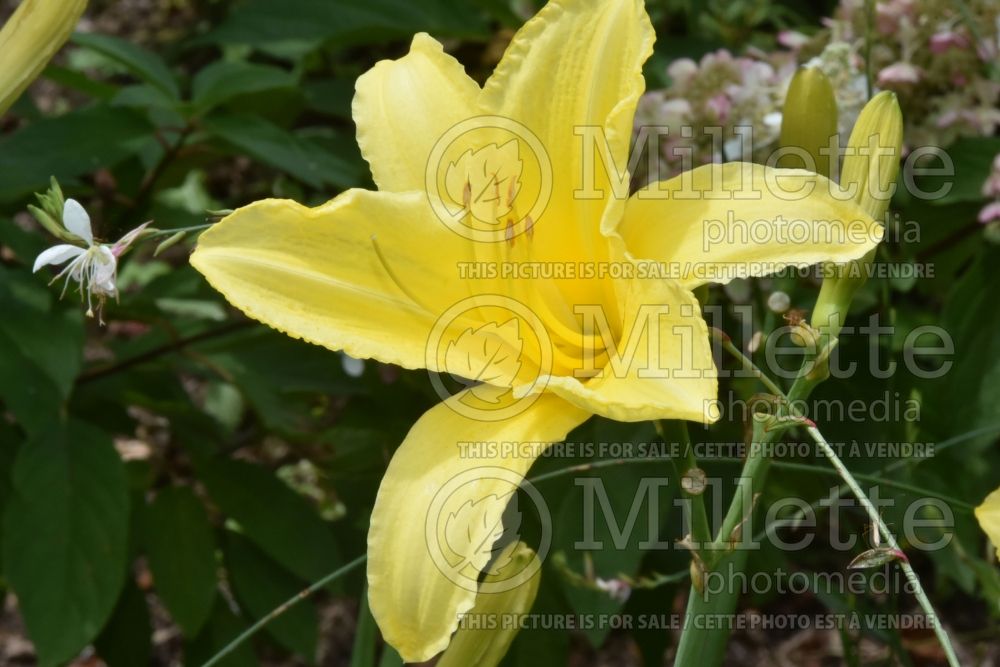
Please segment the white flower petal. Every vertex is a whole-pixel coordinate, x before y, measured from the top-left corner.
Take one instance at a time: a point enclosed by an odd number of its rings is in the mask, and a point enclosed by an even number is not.
[[[66,229],[86,242],[90,245],[93,245],[94,239],[89,215],[81,204],[73,199],[67,199],[64,205],[63,218],[63,223]]]
[[[38,255],[34,264],[33,272],[37,272],[42,266],[60,264],[72,258],[78,257],[87,251],[77,246],[66,244],[60,244],[47,249]]]
[[[116,275],[117,262],[116,258],[109,247],[101,244],[98,248],[93,260],[94,265],[93,272],[93,278],[96,283],[103,285],[109,283],[114,284],[114,279]]]

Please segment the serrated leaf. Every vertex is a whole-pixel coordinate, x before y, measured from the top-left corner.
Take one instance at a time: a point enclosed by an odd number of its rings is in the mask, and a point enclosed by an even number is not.
[[[125,578],[129,503],[125,469],[108,436],[84,423],[75,420],[68,423],[54,422],[49,430],[24,443],[15,462],[13,477],[14,493],[4,513],[4,559],[7,578],[18,597],[21,613],[42,665],[55,665],[71,658],[95,638],[111,614]]]
[[[144,536],[145,548],[157,593],[174,620],[188,637],[196,636],[208,618],[214,601],[217,582],[213,535],[203,504],[189,488],[171,487],[160,491],[147,509]]]

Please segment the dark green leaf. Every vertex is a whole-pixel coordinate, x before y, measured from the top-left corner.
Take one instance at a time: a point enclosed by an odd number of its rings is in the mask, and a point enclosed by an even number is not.
[[[261,619],[305,588],[299,579],[290,574],[269,558],[247,539],[237,533],[229,532],[226,537],[226,562],[232,584],[240,601],[251,617]],[[315,659],[318,637],[318,618],[314,603],[309,598],[298,602],[266,625],[265,630],[286,648],[313,663]]]
[[[108,436],[81,422],[53,423],[48,431],[25,443],[20,449],[13,472],[14,494],[4,513],[4,560],[7,577],[18,597],[21,612],[42,664],[49,665],[67,661],[95,638],[111,614],[124,581],[129,507],[126,476],[123,465]]]
[[[321,147],[259,117],[247,115],[234,115],[206,120],[205,128],[209,133],[266,164],[281,170],[315,188],[327,186],[349,187],[359,183],[362,175],[360,167],[321,148]]]
[[[148,136],[151,128],[143,116],[133,109],[101,105],[36,122],[0,141],[0,201],[8,201],[47,187],[51,175],[65,182],[102,167],[111,167],[135,152],[129,142]]]
[[[246,535],[266,553],[307,583],[318,580],[336,567],[341,561],[330,527],[322,521],[307,501],[265,469],[246,462],[231,460],[219,460],[208,463],[201,472],[201,477],[213,499],[225,513],[239,523]]]
[[[192,102],[197,112],[203,113],[240,95],[291,87],[295,85],[296,79],[291,73],[276,67],[244,62],[229,62],[221,61],[212,64],[199,71],[193,81]]]
[[[185,664],[195,666],[203,665],[225,647],[247,628],[247,624],[244,619],[237,617],[228,609],[226,603],[218,597],[209,620],[198,637],[185,646]],[[238,646],[224,658],[217,663],[217,667],[254,667],[259,664],[255,657],[250,641]]]
[[[126,585],[109,621],[95,642],[98,654],[108,667],[131,667],[150,664],[152,651],[151,640],[152,630],[149,612],[144,593],[130,580]]]
[[[488,34],[483,16],[464,0],[422,0],[418,2],[400,2],[396,0],[340,0],[336,2],[318,2],[314,0],[286,0],[278,4],[271,0],[250,0],[233,13],[220,27],[208,35],[207,39],[219,42],[258,45],[262,43],[296,40],[329,40],[339,45],[375,42],[398,38],[407,38],[420,31],[426,31],[437,35],[470,38],[486,38]]]
[[[160,56],[123,39],[104,34],[88,33],[76,33],[73,37],[73,43],[91,49],[119,63],[139,79],[156,87],[173,98],[179,98],[179,88],[167,65]]]
[[[369,607],[367,585],[361,593],[357,624],[352,653],[350,667],[375,667],[375,659],[377,644],[377,627]]]
[[[160,491],[147,511],[145,534],[146,551],[157,592],[173,618],[188,637],[196,636],[209,615],[215,595],[216,583],[216,567],[212,531],[202,503],[189,488],[173,487]]]
[[[923,426],[927,433],[941,439],[997,423],[997,406],[1000,402],[1000,336],[995,335],[1000,326],[1000,310],[996,306],[996,296],[1000,289],[1000,273],[996,269],[1000,256],[1000,250],[993,246],[985,246],[980,257],[953,288],[948,297],[942,320],[944,330],[954,346],[954,355],[947,360],[952,364],[945,377],[927,379],[920,386],[923,393]],[[941,367],[942,358],[936,358],[929,361],[928,372]],[[941,340],[932,339],[916,341],[921,345],[938,346]],[[995,441],[995,434],[988,434],[976,441],[980,443]]]

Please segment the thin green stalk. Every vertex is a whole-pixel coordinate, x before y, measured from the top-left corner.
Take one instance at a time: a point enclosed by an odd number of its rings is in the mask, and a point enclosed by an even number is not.
[[[899,551],[899,545],[883,521],[879,513],[857,482],[818,429],[814,426],[809,426],[807,431],[867,512],[872,522],[878,529],[889,548]],[[908,560],[900,560],[899,563],[914,592],[914,596],[927,616],[931,619],[935,633],[945,653],[950,667],[961,667],[948,635],[923,589],[919,579]]]
[[[210,659],[201,666],[204,667],[212,667],[250,638],[266,625],[277,617],[284,613],[287,609],[308,597],[331,582],[355,569],[367,560],[367,555],[362,555],[314,583],[271,611],[234,639]]]
[[[721,590],[706,595],[694,581],[689,594],[683,629],[675,658],[675,664],[685,666],[711,667],[722,664],[729,635],[729,627],[725,621],[733,617],[740,595],[736,579],[745,568],[748,550],[739,548],[737,538],[742,535],[742,526],[754,509],[755,490],[763,487],[769,467],[765,446],[774,440],[780,431],[764,431],[764,421],[755,419],[753,434],[742,473],[725,518],[712,546],[712,554],[709,571],[727,579]],[[722,334],[723,347],[738,359],[777,396],[783,399],[786,407],[806,398],[827,375],[815,369],[814,359],[806,359],[799,374],[787,395],[729,341],[726,335]]]
[[[146,240],[163,236],[171,236],[181,232],[187,232],[202,231],[214,225],[214,222],[190,226],[152,231],[144,235],[143,239]]]
[[[670,456],[677,483],[683,498],[687,500],[690,508],[691,534],[692,545],[701,558],[705,555],[701,552],[712,540],[709,520],[703,492],[691,493],[684,487],[683,480],[691,471],[699,469],[691,441],[686,422],[678,420],[656,420],[655,425],[657,432],[666,443],[674,443],[684,448],[684,459],[680,461]]]

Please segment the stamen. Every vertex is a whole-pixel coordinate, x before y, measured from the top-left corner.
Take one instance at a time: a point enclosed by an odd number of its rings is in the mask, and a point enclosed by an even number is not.
[[[505,240],[512,249],[515,245],[516,236],[514,229],[514,223],[512,219],[508,219],[506,224],[505,233]]]

